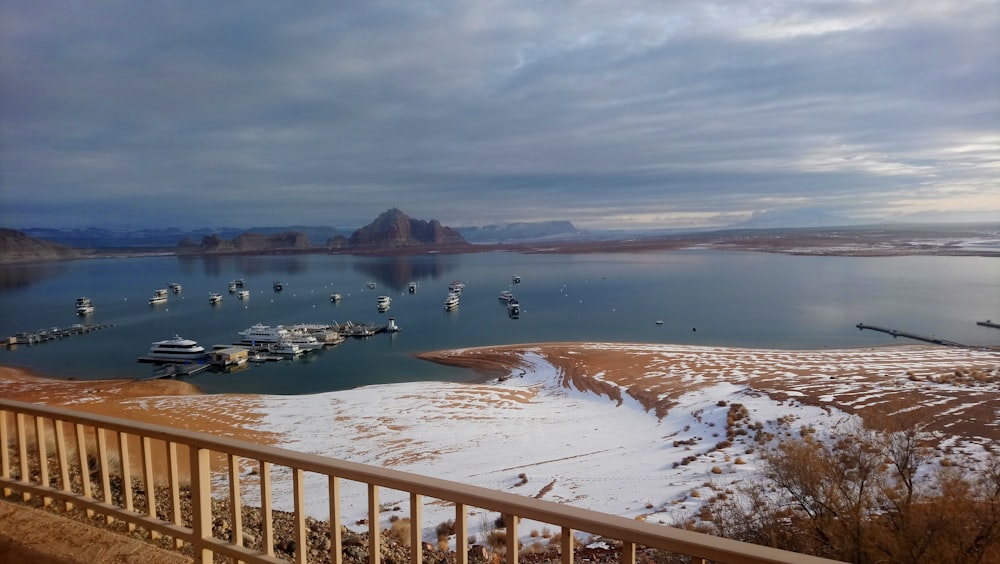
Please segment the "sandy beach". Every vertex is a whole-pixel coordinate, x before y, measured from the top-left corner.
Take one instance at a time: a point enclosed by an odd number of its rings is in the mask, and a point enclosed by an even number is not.
[[[711,491],[754,476],[756,457],[752,431],[724,442],[730,410],[738,405],[746,410],[746,429],[755,424],[777,436],[798,436],[806,428],[824,438],[855,419],[925,425],[938,461],[975,469],[1000,439],[1000,352],[917,345],[835,350],[774,350],[629,343],[539,343],[430,352],[419,356],[428,361],[479,369],[489,381],[477,384],[426,382],[374,386],[303,396],[204,394],[180,381],[55,381],[12,368],[0,368],[0,388],[6,398],[42,403],[254,441],[539,497],[630,517],[671,522],[693,512]],[[343,488],[344,521],[365,516],[365,489]],[[279,471],[275,478],[276,505],[280,508],[290,495]],[[325,506],[306,508],[317,518],[325,517]],[[428,523],[447,518],[446,507],[441,515],[429,514]],[[248,478],[249,503],[254,503],[252,479]],[[521,474],[531,477],[522,488]]]

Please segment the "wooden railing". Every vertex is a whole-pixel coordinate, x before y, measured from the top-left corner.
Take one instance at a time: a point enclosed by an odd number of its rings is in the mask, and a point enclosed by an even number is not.
[[[193,546],[196,562],[212,563],[214,553],[251,563],[281,562],[274,554],[274,525],[272,519],[272,467],[287,467],[291,472],[294,512],[295,562],[307,562],[304,472],[326,476],[329,511],[330,562],[342,563],[340,480],[350,480],[368,485],[368,554],[370,563],[380,563],[380,487],[409,493],[411,563],[423,564],[421,511],[426,497],[454,503],[455,555],[458,564],[468,563],[468,508],[478,508],[502,514],[506,531],[506,563],[518,562],[518,522],[524,518],[560,527],[561,562],[572,564],[574,530],[621,541],[621,562],[636,562],[637,547],[656,549],[716,562],[749,563],[818,563],[831,561],[517,495],[404,472],[143,423],[0,399],[0,485],[4,497],[19,495],[26,501],[37,495],[46,506],[57,502],[104,516],[107,522],[123,521],[131,531],[140,526],[152,535],[168,535],[179,548],[184,542]],[[244,546],[240,465],[254,463],[260,490],[260,528],[252,533],[262,540],[262,552]],[[216,472],[227,474],[230,529],[227,539],[213,537],[211,467],[214,461]],[[164,460],[160,488],[170,509],[168,518],[157,517],[154,447]],[[190,495],[191,527],[181,520],[181,494]],[[132,489],[146,494],[145,511],[137,511]],[[112,499],[111,477],[122,479],[120,499]],[[70,479],[72,469],[81,475],[80,484]],[[189,464],[181,465],[179,454],[186,454]],[[91,473],[99,474],[99,483],[91,484]],[[189,489],[180,487],[188,479]]]

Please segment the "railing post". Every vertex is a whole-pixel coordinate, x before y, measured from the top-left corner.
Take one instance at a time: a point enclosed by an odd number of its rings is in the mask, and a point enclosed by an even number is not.
[[[156,498],[155,481],[152,466],[151,439],[146,436],[140,436],[140,454],[142,462],[143,483],[146,491],[147,509],[147,515],[152,518],[156,518]],[[160,537],[159,533],[155,531],[150,531],[150,539],[156,539]]]
[[[87,452],[85,429],[82,424],[76,423],[74,426],[74,432],[76,440],[78,455],[78,459],[80,466],[80,473],[82,489],[82,494],[87,498],[92,498],[92,493],[89,462]],[[91,518],[95,514],[89,507],[86,511],[87,518]]]
[[[270,470],[271,466],[270,462],[259,461],[259,469],[261,496],[261,517],[263,552],[270,557],[274,555],[273,517],[271,509],[271,474]]]
[[[564,526],[561,530],[560,542],[561,540],[561,564],[572,564],[574,555],[574,544],[573,529]]]
[[[0,476],[6,478],[10,478],[10,458],[8,436],[8,424],[7,419],[8,415],[8,411],[0,411],[0,446],[2,446],[2,450],[0,450]],[[3,497],[7,497],[11,495],[11,488],[3,487]]]
[[[340,502],[340,488],[339,479],[335,476],[328,476],[328,483],[329,507],[330,517],[329,522],[331,543],[330,554],[330,561],[334,564],[342,564],[342,543]]]
[[[455,523],[456,545],[456,564],[467,564],[469,551],[468,542],[468,528],[467,509],[465,504],[455,502]]]
[[[191,508],[193,537],[194,561],[203,564],[212,564],[213,560],[212,552],[203,541],[212,536],[211,501],[210,469],[209,450],[204,448],[190,447],[191,477]]]
[[[422,541],[422,496],[411,492],[410,497],[410,530],[411,564],[422,564],[422,552],[423,548]]]
[[[308,551],[306,529],[305,524],[304,479],[304,473],[302,469],[298,468],[292,468],[293,488],[293,501],[295,525],[294,527],[295,543],[294,555],[296,564],[305,564]]]
[[[128,443],[128,435],[123,432],[118,432],[118,441],[121,475],[121,487],[124,504],[124,508],[128,511],[134,511],[133,490],[131,476],[131,468]],[[127,521],[126,525],[129,532],[135,531],[135,524]]]
[[[380,524],[379,491],[377,485],[369,483],[368,488],[369,514],[369,564],[380,564],[381,552],[381,531]]]
[[[229,480],[230,514],[231,526],[231,543],[238,546],[243,546],[242,515],[241,482],[239,472],[239,457],[232,454],[228,454]]]
[[[108,504],[112,504],[112,500],[110,482],[110,476],[108,464],[107,441],[105,436],[104,429],[95,425],[95,430],[97,446],[97,453],[100,469],[103,501]],[[114,517],[108,513],[105,517],[105,522],[109,524],[114,521]]]
[[[59,469],[60,483],[62,489],[67,492],[71,492],[72,489],[69,477],[67,450],[65,432],[61,421],[53,419],[55,437],[57,460]],[[67,512],[73,508],[73,504],[68,501],[64,501],[64,508]],[[87,479],[82,474],[80,479]]]
[[[636,546],[634,542],[622,541],[622,545],[621,564],[635,564],[636,560]]]
[[[174,525],[178,526],[182,526],[181,510],[179,490],[179,475],[177,453],[177,444],[172,441],[167,441],[165,445],[167,453],[167,467],[171,506],[171,518]],[[174,547],[180,549],[183,545],[183,541],[175,536],[174,541]]]
[[[39,464],[39,484],[47,488],[49,485],[48,455],[46,442],[45,418],[37,416],[34,418],[35,424],[35,435]],[[51,497],[43,496],[42,500],[44,506],[50,505],[52,501]]]
[[[517,533],[519,517],[517,515],[507,514],[504,519],[505,524],[507,528],[506,541],[507,564],[517,564],[518,560],[519,544],[518,533]]]
[[[26,439],[25,420],[25,416],[21,413],[17,413],[15,420],[15,424],[18,443],[20,467],[20,482],[28,483],[29,472],[28,467],[28,455]],[[26,491],[22,491],[22,501],[29,501],[32,495]]]

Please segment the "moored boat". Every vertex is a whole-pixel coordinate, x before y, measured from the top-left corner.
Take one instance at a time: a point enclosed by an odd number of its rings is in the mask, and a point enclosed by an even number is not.
[[[182,362],[194,360],[201,360],[207,358],[208,354],[204,348],[195,341],[183,338],[176,335],[171,339],[153,342],[147,356],[148,359],[159,361],[167,361]]]
[[[161,295],[158,293],[150,297],[148,301],[150,305],[156,305],[165,303],[168,301],[166,295]]]
[[[282,326],[273,327],[257,323],[249,328],[238,333],[242,339],[243,343],[255,344],[262,343],[276,343],[290,336],[290,332]]]
[[[271,353],[282,356],[293,357],[303,353],[303,349],[298,345],[291,342],[282,340],[275,344],[270,350]]]
[[[76,311],[77,315],[88,315],[94,313],[94,308],[91,301],[89,297],[80,297],[76,299]]]
[[[508,290],[504,290],[499,293],[498,299],[505,302],[508,302],[514,298],[512,291]]]
[[[330,301],[333,302],[339,302],[342,298],[341,294],[339,293],[332,293],[330,296]]]
[[[453,310],[459,306],[460,299],[458,293],[449,293],[445,300],[443,305],[445,310]]]
[[[520,305],[517,299],[513,298],[507,303],[508,315],[512,317],[519,317],[520,311]]]
[[[417,283],[415,282],[410,282],[408,285],[408,292],[412,294],[416,292],[417,287]]]
[[[172,282],[168,284],[168,288],[176,294],[178,294],[181,292],[182,288],[181,284],[180,284],[176,282]]]
[[[240,299],[247,299],[250,297],[250,293],[248,290],[244,289],[237,292],[237,297]]]
[[[209,299],[209,303],[212,304],[217,304],[221,302],[222,300],[222,295],[218,293],[210,293]]]
[[[277,292],[283,290],[283,283],[280,281],[275,281],[273,284],[273,290]]]

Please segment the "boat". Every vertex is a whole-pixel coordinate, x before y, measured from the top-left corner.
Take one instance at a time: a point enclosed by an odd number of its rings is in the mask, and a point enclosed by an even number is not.
[[[417,283],[415,282],[410,282],[408,285],[408,289],[409,293],[414,294],[416,291],[417,287]]]
[[[237,297],[240,299],[247,299],[251,296],[249,290],[243,289],[237,292]]]
[[[366,285],[369,289],[375,289],[376,287],[376,282],[372,281],[368,281]]]
[[[162,288],[154,291],[154,296],[165,297],[169,296],[168,295],[168,290],[164,288]]]
[[[508,302],[507,307],[508,311],[508,315],[512,317],[518,317],[520,312],[520,306],[518,300],[513,298]]]
[[[456,293],[460,294],[464,288],[465,284],[458,281],[454,281],[449,284],[448,288],[450,292]]]
[[[283,283],[279,281],[275,281],[273,284],[273,290],[277,292],[278,291],[282,291],[283,289]]]
[[[304,331],[288,331],[283,337],[281,341],[294,344],[304,351],[308,351],[322,349],[326,343],[317,339],[316,337]]]
[[[519,275],[515,274],[512,278],[513,283],[518,284],[521,282],[521,278]]]
[[[512,291],[508,290],[504,290],[500,292],[498,297],[500,301],[508,302],[514,298]]]
[[[337,293],[332,293],[330,296],[330,301],[333,302],[339,302],[342,298],[341,294]]]
[[[76,299],[76,311],[77,315],[88,315],[94,312],[94,308],[89,297],[80,297]]]
[[[158,292],[148,299],[150,305],[156,305],[165,303],[168,301],[166,295],[160,295]]]
[[[236,286],[234,287],[240,288],[244,288],[245,286],[245,280],[243,279],[235,279],[230,283]]]
[[[377,300],[377,304],[380,309],[387,308],[391,305],[391,297],[386,295],[381,295],[383,296],[378,296]]]
[[[249,328],[238,333],[242,339],[244,343],[258,344],[259,343],[276,343],[291,335],[290,332],[282,326],[273,327],[257,323]]]
[[[232,294],[236,292],[237,288],[235,282],[230,282],[228,286],[228,292]]]
[[[451,310],[457,308],[459,305],[459,295],[456,293],[449,293],[445,300],[443,305],[445,310]]]
[[[222,295],[218,293],[210,293],[209,302],[211,304],[217,304],[221,302],[222,300]]]
[[[270,350],[271,353],[282,356],[292,357],[297,356],[303,352],[302,348],[298,345],[294,343],[282,340],[275,344]]]
[[[181,292],[182,288],[181,284],[180,284],[176,282],[172,282],[168,284],[168,288],[176,294],[178,294]]]
[[[201,360],[207,358],[208,354],[204,348],[195,341],[189,339],[185,339],[175,335],[172,339],[154,342],[151,346],[147,358],[159,361],[174,361],[181,362],[195,360]]]

